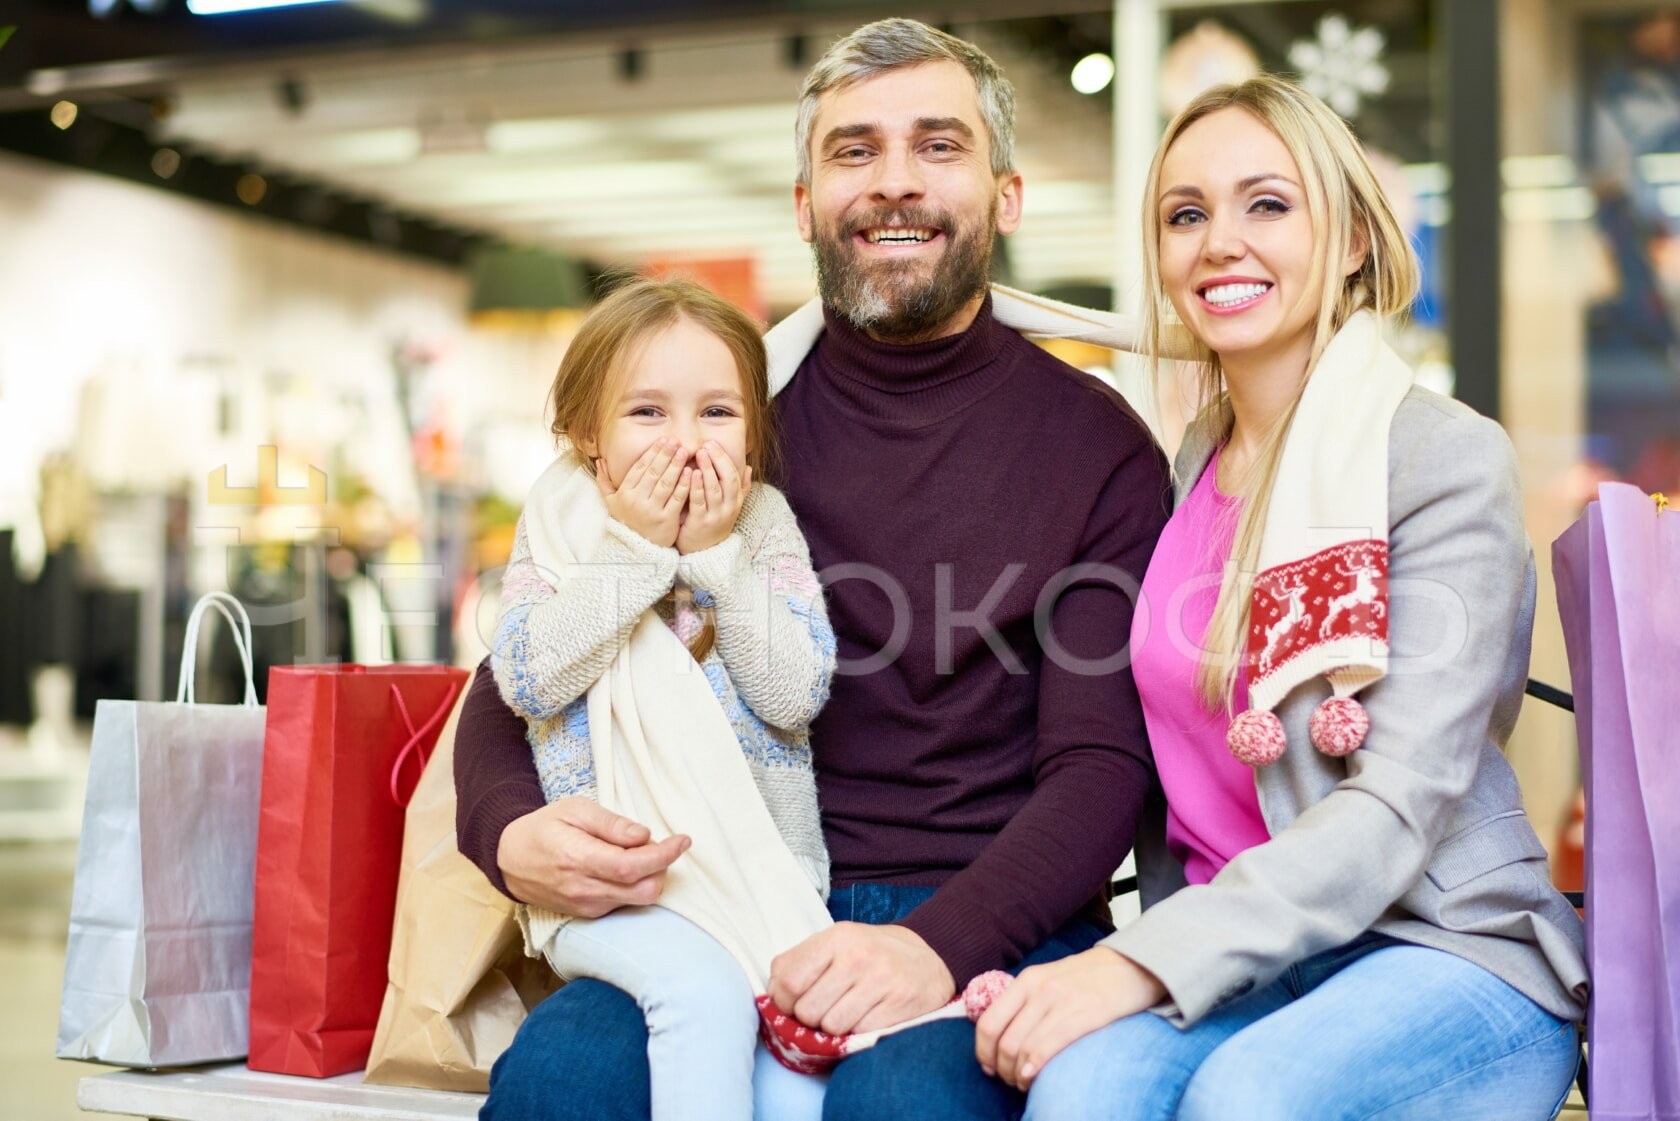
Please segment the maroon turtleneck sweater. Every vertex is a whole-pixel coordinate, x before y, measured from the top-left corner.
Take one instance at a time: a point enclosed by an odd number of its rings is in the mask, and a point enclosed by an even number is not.
[[[868,882],[938,886],[936,894],[903,921],[938,953],[960,986],[978,972],[1015,963],[1084,906],[1100,917],[1106,883],[1130,847],[1152,769],[1141,709],[1126,655],[1135,591],[1170,509],[1168,465],[1143,424],[1116,393],[993,321],[989,299],[967,332],[904,347],[873,341],[831,313],[822,339],[776,402],[786,491],[825,584],[842,667],[811,733],[820,801],[836,886]],[[477,675],[459,725],[455,755],[460,849],[505,891],[494,857],[503,827],[544,804],[522,721],[502,704],[487,668]]]

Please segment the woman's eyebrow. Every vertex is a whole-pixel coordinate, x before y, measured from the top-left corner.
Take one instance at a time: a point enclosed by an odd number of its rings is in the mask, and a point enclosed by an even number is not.
[[[1299,184],[1285,176],[1278,173],[1271,173],[1267,172],[1247,177],[1238,183],[1238,192],[1245,191],[1261,183],[1272,180],[1276,180],[1290,185],[1299,188]]]
[[[1300,185],[1283,174],[1267,172],[1249,176],[1239,181],[1236,186],[1237,194],[1246,191],[1260,184],[1274,180],[1300,189]],[[1200,188],[1189,185],[1178,185],[1163,191],[1162,198],[1181,197],[1199,200],[1205,197]]]

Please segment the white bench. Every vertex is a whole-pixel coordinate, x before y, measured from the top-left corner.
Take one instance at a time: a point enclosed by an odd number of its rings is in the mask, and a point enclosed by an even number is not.
[[[360,1071],[322,1080],[250,1071],[242,1061],[169,1071],[121,1071],[84,1077],[78,1084],[77,1105],[84,1110],[135,1116],[164,1121],[437,1121],[476,1118],[485,1095],[365,1084]]]
[[[168,1072],[121,1071],[82,1078],[78,1086],[77,1105],[84,1110],[137,1116],[162,1121],[433,1121],[476,1118],[485,1096],[477,1094],[411,1089],[363,1084],[360,1072],[319,1080],[252,1072],[240,1062]],[[1563,1109],[1564,1115],[1587,1114],[1577,1089]]]

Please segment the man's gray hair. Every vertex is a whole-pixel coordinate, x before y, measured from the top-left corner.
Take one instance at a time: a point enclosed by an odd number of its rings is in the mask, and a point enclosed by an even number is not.
[[[827,90],[843,88],[893,70],[939,61],[954,61],[963,66],[975,80],[981,115],[990,139],[991,169],[1000,176],[1014,171],[1013,141],[1015,101],[1012,87],[995,62],[975,45],[915,20],[893,17],[868,24],[833,44],[807,75],[800,97],[796,127],[798,183],[809,184],[811,173],[811,141],[818,100]]]

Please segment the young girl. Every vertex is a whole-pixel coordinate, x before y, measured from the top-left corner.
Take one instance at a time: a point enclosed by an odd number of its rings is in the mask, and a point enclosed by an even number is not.
[[[639,280],[621,287],[590,314],[563,359],[552,390],[553,428],[561,454],[535,486],[520,520],[493,652],[495,677],[507,703],[524,717],[547,800],[582,794],[661,833],[691,835],[694,847],[670,869],[659,906],[624,908],[597,920],[575,919],[521,907],[529,952],[544,955],[564,978],[590,977],[615,985],[635,997],[647,1018],[654,1118],[750,1118],[757,993],[770,957],[827,924],[828,861],[821,834],[807,729],[829,693],[836,646],[804,541],[784,496],[761,481],[773,447],[764,348],[757,326],[744,314],[691,282]]]
[[[1168,127],[1147,186],[1145,350],[1168,350],[1168,304],[1198,346],[1211,406],[1192,423],[1177,458],[1177,506],[1148,569],[1134,629],[1134,669],[1165,799],[1164,813],[1137,840],[1145,913],[1086,953],[1026,971],[978,1024],[981,1065],[1029,1091],[1028,1118],[1505,1118],[1535,1121],[1555,1114],[1571,1085],[1587,988],[1579,918],[1555,890],[1502,748],[1522,701],[1536,588],[1512,450],[1501,428],[1460,404],[1422,389],[1382,338],[1383,319],[1407,309],[1417,290],[1417,261],[1351,131],[1319,101],[1280,79],[1265,76],[1204,93]]]

